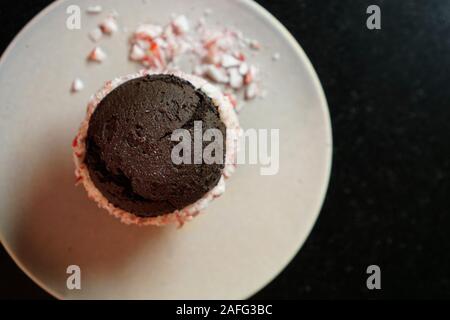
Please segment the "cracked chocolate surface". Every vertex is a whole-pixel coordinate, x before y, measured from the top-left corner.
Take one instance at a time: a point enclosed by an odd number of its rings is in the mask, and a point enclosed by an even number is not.
[[[180,142],[171,141],[172,132],[176,129],[183,128],[189,131],[193,140],[194,134],[194,121],[202,121],[202,131],[213,128],[221,131],[223,138],[223,155],[225,160],[226,128],[219,115],[217,108],[209,97],[185,80],[172,75],[150,75],[125,82],[107,95],[99,104],[90,119],[86,143],[87,150],[85,160],[93,183],[113,205],[138,216],[149,217],[166,214],[185,207],[200,199],[217,184],[222,174],[223,164],[185,164],[175,165],[172,161],[171,156],[172,148]],[[203,141],[203,149],[211,142]],[[190,148],[194,150],[194,141]]]

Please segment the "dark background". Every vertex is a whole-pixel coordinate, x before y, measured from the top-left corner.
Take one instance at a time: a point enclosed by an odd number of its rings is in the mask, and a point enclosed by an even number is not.
[[[300,43],[316,69],[327,96],[332,120],[334,141],[333,169],[328,194],[318,221],[300,253],[281,274],[278,278],[255,296],[255,298],[450,298],[450,101],[450,0],[399,1],[332,0],[257,0],[288,28]],[[51,298],[26,277],[1,247],[0,252],[0,298]],[[22,1],[14,1],[14,7],[0,9],[1,32],[0,51],[4,50],[16,34],[28,21],[51,1],[47,0]],[[366,267],[372,264],[380,265],[382,273],[382,290],[372,292],[366,288]],[[371,3],[381,6],[382,29],[371,31],[366,28],[366,9]]]

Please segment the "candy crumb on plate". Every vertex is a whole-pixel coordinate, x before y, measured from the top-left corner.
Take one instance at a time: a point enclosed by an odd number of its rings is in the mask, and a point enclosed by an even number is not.
[[[80,91],[84,89],[84,84],[82,80],[78,78],[75,78],[72,83],[71,88],[71,92],[75,93]]]
[[[106,53],[98,46],[97,46],[89,53],[88,58],[88,60],[91,61],[100,62],[100,63],[104,61],[107,57]]]

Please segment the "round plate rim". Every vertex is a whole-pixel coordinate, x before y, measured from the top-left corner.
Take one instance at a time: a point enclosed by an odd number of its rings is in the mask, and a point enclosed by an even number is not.
[[[324,121],[327,139],[330,143],[329,148],[326,149],[326,173],[319,198],[317,212],[314,220],[311,224],[301,240],[297,250],[293,252],[292,256],[288,260],[286,264],[281,269],[265,282],[261,284],[258,288],[249,294],[247,298],[251,297],[265,287],[276,278],[297,255],[303,246],[305,241],[309,236],[317,220],[322,208],[327,192],[331,175],[332,163],[333,145],[332,128],[328,105],[324,91],[318,76],[311,62],[300,45],[294,37],[281,22],[261,5],[252,0],[234,0],[238,3],[249,7],[268,20],[276,30],[283,35],[298,55],[299,59],[304,63],[310,78],[312,80],[314,87],[318,94],[320,103],[324,117]],[[58,0],[49,4],[32,18],[16,35],[2,54],[0,58],[0,69],[12,50],[21,39],[25,33],[55,8],[63,4],[66,0]],[[34,282],[40,287],[55,298],[61,300],[66,299],[44,283],[39,279],[20,261],[6,242],[0,232],[0,241],[8,254],[19,268]]]

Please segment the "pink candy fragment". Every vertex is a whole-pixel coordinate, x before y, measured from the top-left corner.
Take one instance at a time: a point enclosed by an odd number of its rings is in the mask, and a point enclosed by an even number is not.
[[[90,52],[88,56],[88,60],[98,62],[100,63],[104,61],[107,57],[106,53],[101,48],[97,46]]]
[[[153,72],[162,72],[168,69],[179,69],[180,60],[188,61],[191,65],[191,69],[194,74],[212,81],[221,86],[224,91],[228,92],[230,99],[236,107],[238,96],[242,96],[246,99],[252,99],[260,94],[257,68],[248,61],[244,52],[247,49],[259,50],[261,46],[258,41],[246,39],[240,31],[227,28],[220,30],[211,29],[207,27],[205,18],[200,18],[197,24],[192,25],[185,15],[174,16],[168,24],[164,25],[151,24],[147,23],[139,25],[133,33],[130,40],[129,59],[139,63]],[[104,34],[110,35],[118,31],[117,13],[111,13],[99,25],[89,33],[90,39],[95,42],[99,42]],[[106,53],[97,45],[88,55],[88,61],[103,62],[107,57]],[[98,6],[91,6],[86,11],[93,14],[101,12],[102,8]],[[210,15],[212,11],[206,10],[204,16]],[[273,59],[277,59],[274,54]]]
[[[188,20],[184,15],[180,15],[173,20],[172,24],[174,28],[175,33],[179,35],[181,35],[187,33],[190,29],[190,25]]]
[[[104,19],[100,24],[99,26],[103,33],[110,35],[118,31],[118,27],[116,19],[114,15],[110,15]]]
[[[194,28],[191,28],[191,23],[184,15],[175,16],[167,25],[141,24],[134,32],[131,41],[129,59],[135,61],[154,71],[179,68],[177,64],[178,60],[189,57],[193,73],[223,86],[233,94],[233,102],[237,102],[237,95],[241,90],[245,99],[252,99],[259,94],[258,85],[254,84],[249,88],[250,84],[257,82],[256,68],[248,62],[242,50],[247,48],[255,50],[261,48],[260,44],[255,40],[247,40],[240,31],[228,29],[220,30],[214,30],[207,28],[205,19],[201,18]]]

